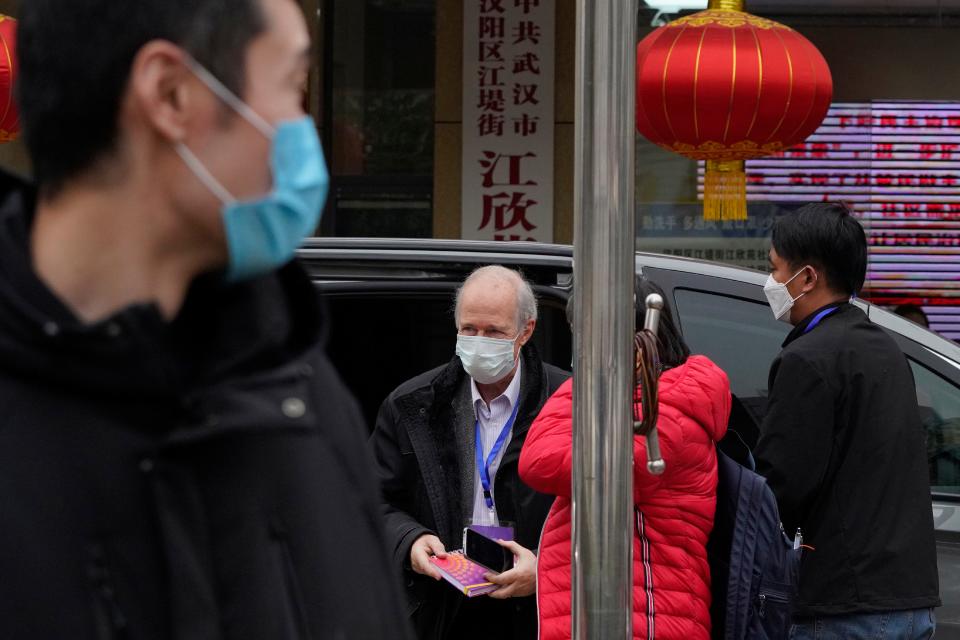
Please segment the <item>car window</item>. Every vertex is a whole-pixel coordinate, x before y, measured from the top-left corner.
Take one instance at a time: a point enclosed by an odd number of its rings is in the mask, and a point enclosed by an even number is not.
[[[407,379],[449,361],[453,354],[455,334],[451,299],[449,295],[416,295],[378,292],[324,296],[330,317],[327,351],[333,363],[360,404],[368,427],[372,429],[380,405],[390,392]]]
[[[914,375],[922,422],[928,433],[928,458],[931,488],[933,492],[960,495],[960,389],[921,364],[911,360],[910,364]]]
[[[765,410],[769,369],[791,327],[774,318],[768,305],[736,297],[679,288],[674,291],[677,312],[684,336],[692,352],[706,355],[725,371],[730,379],[732,392],[759,424]]]
[[[765,411],[769,368],[791,327],[774,319],[767,305],[730,296],[680,288],[674,291],[677,312],[684,336],[692,352],[707,355],[729,375],[732,392],[758,425]],[[928,457],[931,488],[933,492],[960,495],[960,388],[919,363],[911,360],[922,421],[928,433]]]

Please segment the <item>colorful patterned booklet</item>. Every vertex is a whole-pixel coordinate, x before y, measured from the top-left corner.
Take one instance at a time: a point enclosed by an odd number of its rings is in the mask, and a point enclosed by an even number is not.
[[[465,595],[470,598],[486,594],[496,590],[498,586],[485,580],[484,576],[490,571],[465,557],[462,551],[449,552],[445,559],[441,559],[431,556],[430,560],[439,570],[444,579],[455,587]]]

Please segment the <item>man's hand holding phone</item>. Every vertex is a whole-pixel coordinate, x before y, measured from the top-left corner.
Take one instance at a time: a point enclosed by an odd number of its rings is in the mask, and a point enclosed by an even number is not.
[[[533,595],[536,591],[537,565],[537,556],[531,551],[512,541],[496,541],[503,547],[514,554],[514,568],[499,574],[486,574],[485,579],[500,586],[497,590],[490,593],[489,597],[496,599],[503,599]]]

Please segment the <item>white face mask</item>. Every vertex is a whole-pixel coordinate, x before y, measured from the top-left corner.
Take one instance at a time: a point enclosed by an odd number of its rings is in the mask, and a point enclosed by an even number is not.
[[[476,336],[457,335],[456,355],[460,358],[465,371],[479,384],[492,384],[501,380],[513,370],[516,365],[514,346],[517,339],[499,339]]]
[[[769,304],[776,319],[787,323],[791,323],[789,313],[796,301],[804,295],[803,293],[793,299],[788,290],[787,285],[803,272],[806,267],[804,267],[785,283],[779,283],[774,279],[772,274],[769,275],[767,281],[764,286],[764,292]]]

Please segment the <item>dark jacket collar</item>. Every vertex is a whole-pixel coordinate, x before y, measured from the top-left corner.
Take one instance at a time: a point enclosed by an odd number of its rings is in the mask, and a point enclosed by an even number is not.
[[[418,460],[431,503],[431,508],[442,540],[455,544],[462,526],[464,507],[462,503],[460,473],[453,471],[461,464],[455,428],[451,426],[458,389],[469,380],[459,358],[454,356],[449,363],[411,389],[399,395],[395,400],[402,426],[407,432],[418,456]],[[536,348],[531,342],[521,349],[523,372],[518,417],[514,426],[513,436],[501,462],[496,482],[499,488],[512,475],[516,478],[516,464],[525,435],[544,401],[551,391],[549,376]],[[520,519],[519,514],[514,513],[508,499],[503,505],[507,510],[501,515],[509,520]]]
[[[785,347],[810,331],[816,330],[817,326],[828,321],[832,317],[842,313],[853,306],[849,302],[844,300],[840,301],[835,301],[821,307],[811,313],[799,323],[795,327],[788,335],[781,347]],[[810,328],[811,324],[818,316],[822,316],[815,327]],[[824,314],[823,313],[836,308],[836,311]]]

